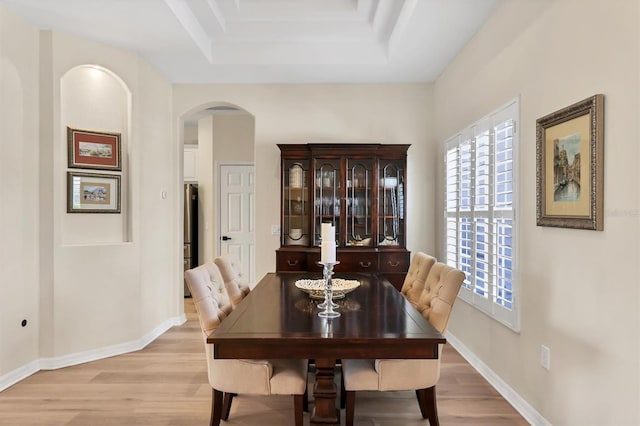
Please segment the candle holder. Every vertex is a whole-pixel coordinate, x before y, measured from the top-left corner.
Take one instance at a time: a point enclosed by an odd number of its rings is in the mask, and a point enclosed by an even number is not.
[[[333,310],[339,306],[332,301],[332,280],[333,270],[334,266],[341,262],[337,261],[333,263],[327,263],[319,262],[319,264],[323,266],[323,277],[325,281],[325,297],[324,302],[318,304],[318,308],[323,309],[317,314],[323,318],[336,318],[342,314]]]

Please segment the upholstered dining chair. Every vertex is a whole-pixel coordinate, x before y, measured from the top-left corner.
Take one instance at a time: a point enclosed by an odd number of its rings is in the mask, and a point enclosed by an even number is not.
[[[406,359],[342,360],[342,393],[341,400],[342,406],[346,406],[346,426],[352,426],[354,421],[355,391],[400,391],[415,390],[422,417],[429,420],[430,426],[439,425],[437,413],[435,387],[440,377],[440,355],[438,359]],[[445,333],[453,305],[465,276],[463,272],[437,261],[430,269],[423,290],[418,299],[417,308],[428,321],[441,333]],[[442,355],[442,344],[438,350]]]
[[[296,426],[303,426],[303,412],[307,407],[307,360],[263,360],[213,359],[213,345],[206,343],[206,337],[215,330],[231,311],[231,307],[221,275],[216,265],[211,262],[186,271],[185,278],[198,314],[204,341],[208,370],[208,379],[212,389],[212,401],[210,426],[219,426],[222,420],[228,420],[233,397],[238,394],[267,395],[293,395],[294,403],[294,418]]]
[[[403,295],[414,307],[417,306],[418,300],[423,291],[428,274],[432,267],[436,262],[436,258],[421,252],[415,252],[410,263],[409,268],[400,291]]]
[[[213,260],[219,269],[232,304],[234,309],[244,298],[250,292],[250,288],[241,270],[241,266],[238,260],[234,257],[227,254],[218,257]]]

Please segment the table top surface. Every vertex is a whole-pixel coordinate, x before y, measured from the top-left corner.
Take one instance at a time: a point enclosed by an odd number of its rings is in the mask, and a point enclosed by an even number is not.
[[[321,301],[312,299],[306,293],[295,286],[295,281],[304,278],[321,278],[312,274],[282,274],[268,273],[208,338],[206,342],[214,344],[214,357],[219,358],[317,358],[321,357],[352,358],[437,358],[437,344],[446,343],[445,339],[392,285],[382,278],[365,274],[338,273],[334,277],[359,280],[361,285],[342,299],[334,301],[340,306],[335,310],[341,313],[340,317],[331,319],[319,318],[317,304]]]

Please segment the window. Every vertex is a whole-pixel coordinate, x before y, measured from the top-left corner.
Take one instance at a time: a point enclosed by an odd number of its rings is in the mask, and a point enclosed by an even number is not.
[[[459,293],[459,297],[515,330],[519,327],[517,307],[517,281],[514,273],[516,262],[516,197],[515,186],[517,174],[517,122],[519,118],[519,100],[515,99],[508,104],[470,126],[447,140],[445,157],[446,189],[445,211],[446,227],[446,263],[465,272],[466,278]]]

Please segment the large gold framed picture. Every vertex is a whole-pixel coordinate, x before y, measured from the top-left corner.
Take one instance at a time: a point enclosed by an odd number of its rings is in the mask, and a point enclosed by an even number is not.
[[[537,142],[536,151],[537,173],[536,182],[537,226],[545,226],[597,230],[603,230],[604,140],[604,95],[598,94],[538,119],[536,129]]]

